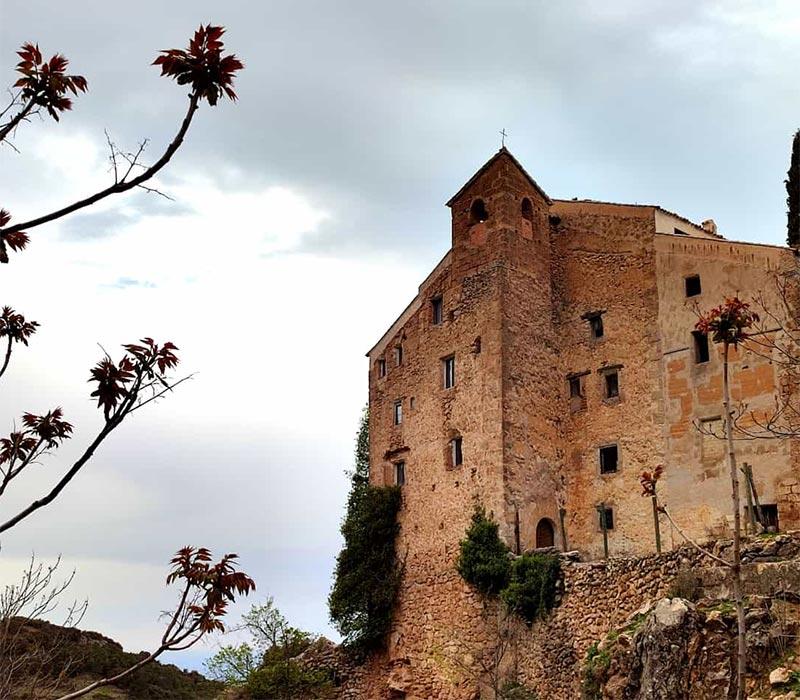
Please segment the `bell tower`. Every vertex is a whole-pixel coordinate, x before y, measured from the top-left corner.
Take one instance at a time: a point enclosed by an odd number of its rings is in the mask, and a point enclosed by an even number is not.
[[[558,404],[563,394],[558,371],[558,351],[554,340],[551,273],[550,208],[552,200],[504,146],[447,202],[452,212],[452,273],[455,282],[460,281],[464,291],[485,284],[495,285],[499,304],[503,434],[502,469],[503,513],[496,513],[508,545],[523,549],[536,546],[536,532],[541,522],[558,523],[559,451],[560,431]],[[561,541],[560,532],[555,532],[556,543]]]

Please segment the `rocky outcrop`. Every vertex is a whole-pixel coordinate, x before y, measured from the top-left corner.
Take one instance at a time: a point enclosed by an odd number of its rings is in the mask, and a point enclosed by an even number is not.
[[[681,598],[662,598],[650,609],[639,612],[626,627],[612,632],[599,644],[591,650],[584,668],[584,698],[609,700],[720,700],[736,697],[733,685],[735,670],[736,622],[733,606],[729,602],[696,605]],[[795,625],[788,616],[772,610],[773,600],[766,598],[747,610],[748,673],[752,689],[759,685],[759,678],[769,673],[777,659],[794,643]]]

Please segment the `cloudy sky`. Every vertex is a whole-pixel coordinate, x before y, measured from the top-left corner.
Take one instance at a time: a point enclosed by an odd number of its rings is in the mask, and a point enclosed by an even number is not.
[[[0,505],[0,515],[11,513],[57,478],[101,424],[88,398],[87,371],[105,349],[148,335],[179,344],[184,370],[198,373],[170,399],[137,414],[110,438],[60,500],[1,538],[0,576],[12,581],[32,552],[47,562],[62,554],[65,569],[78,569],[71,593],[91,600],[84,626],[102,631],[134,650],[151,647],[159,635],[158,613],[172,602],[163,580],[171,553],[188,542],[239,553],[260,586],[255,601],[270,594],[295,625],[331,636],[325,604],[339,533],[354,434],[367,389],[365,352],[399,313],[449,245],[449,217],[443,204],[499,146],[499,129],[508,130],[508,146],[552,196],[660,204],[697,221],[712,217],[729,238],[776,243],[784,241],[784,178],[792,133],[800,124],[800,9],[793,2],[564,2],[443,0],[425,2],[307,1],[49,2],[45,0],[0,0],[0,83],[11,85],[17,45],[36,40],[45,53],[64,52],[91,87],[59,124],[38,119],[19,130],[12,148],[0,148],[0,204],[19,220],[31,218],[109,183],[104,128],[124,148],[147,137],[152,160],[171,138],[185,109],[185,91],[148,66],[159,49],[183,45],[200,21],[225,24],[227,45],[247,63],[237,85],[240,101],[200,110],[185,146],[157,182],[173,202],[140,191],[34,231],[30,249],[0,270],[0,301],[43,323],[30,348],[18,353],[0,391],[0,424],[9,428],[20,413],[62,405],[76,427],[75,438]],[[174,662],[197,668],[213,646],[184,654]]]

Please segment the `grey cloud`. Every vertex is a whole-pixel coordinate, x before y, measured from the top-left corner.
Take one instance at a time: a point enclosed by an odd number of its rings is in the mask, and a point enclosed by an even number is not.
[[[148,216],[180,216],[192,213],[192,208],[184,203],[167,199],[157,193],[140,191],[128,196],[125,210],[117,208],[98,212],[90,210],[65,219],[61,222],[61,235],[64,240],[79,241],[99,239],[114,235],[128,226]]]
[[[181,89],[158,77],[147,62],[157,48],[183,42],[200,17],[211,17],[229,26],[228,43],[247,62],[238,84],[240,102],[202,109],[174,166],[223,176],[224,164],[240,167],[251,185],[284,184],[300,186],[317,204],[340,214],[339,222],[304,243],[306,249],[339,254],[389,248],[427,259],[446,248],[449,232],[443,203],[499,145],[498,129],[507,128],[512,150],[551,194],[659,203],[698,219],[713,215],[731,236],[780,241],[783,219],[782,175],[800,98],[786,93],[780,65],[787,59],[769,38],[726,25],[710,3],[682,2],[551,3],[409,2],[401,7],[365,2],[231,3],[222,14],[212,1],[166,7],[147,0],[133,8],[93,6],[91,23],[65,34],[55,16],[52,27],[40,27],[41,1],[28,3],[0,30],[5,44],[39,29],[40,43],[60,47],[91,76],[91,92],[67,118],[98,133],[110,124],[125,142],[148,136],[154,151],[172,137],[183,108]],[[98,30],[121,23],[128,29],[122,34]],[[158,12],[157,26],[142,20]]]

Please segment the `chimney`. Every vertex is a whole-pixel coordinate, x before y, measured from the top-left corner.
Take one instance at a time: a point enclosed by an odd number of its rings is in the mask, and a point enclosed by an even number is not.
[[[704,230],[712,235],[716,236],[718,235],[717,230],[717,225],[713,219],[708,219],[703,221],[701,225]]]

